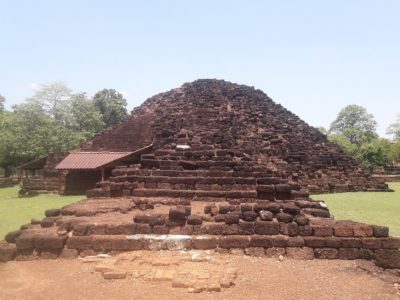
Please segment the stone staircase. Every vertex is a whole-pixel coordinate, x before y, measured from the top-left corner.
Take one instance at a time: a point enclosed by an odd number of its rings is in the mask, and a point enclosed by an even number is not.
[[[169,148],[158,150],[151,154],[143,154],[139,165],[117,167],[113,170],[112,175],[107,182],[101,182],[92,190],[87,193],[89,197],[131,196],[146,197],[163,197],[186,198],[197,200],[203,200],[213,197],[213,201],[218,200],[241,199],[242,202],[247,200],[256,199],[272,200],[276,199],[285,200],[303,196],[308,197],[307,193],[301,191],[300,185],[290,182],[286,179],[278,177],[276,172],[261,165],[241,153],[225,150],[203,150],[181,149],[177,146],[173,149]]]

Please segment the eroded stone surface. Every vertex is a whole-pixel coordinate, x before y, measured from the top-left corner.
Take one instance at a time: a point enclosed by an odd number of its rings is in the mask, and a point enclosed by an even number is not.
[[[229,267],[229,258],[222,258],[205,251],[173,252],[161,251],[156,254],[145,251],[138,251],[133,253],[126,253],[118,255],[114,257],[92,257],[81,262],[93,263],[95,272],[101,273],[104,279],[124,279],[127,277],[136,280],[143,280],[151,282],[169,282],[173,288],[180,288],[185,289],[189,292],[219,292],[223,289],[229,288],[235,285],[235,279],[239,273],[236,268]]]

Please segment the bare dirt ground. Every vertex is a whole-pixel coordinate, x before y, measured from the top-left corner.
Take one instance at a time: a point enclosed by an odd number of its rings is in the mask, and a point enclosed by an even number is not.
[[[155,252],[137,251],[104,258],[89,257],[82,259],[60,260],[13,261],[0,265],[0,299],[154,299],[332,299],[400,299],[399,285],[395,282],[397,277],[387,273],[382,273],[370,262],[362,261],[324,260],[302,261],[272,258],[260,258],[248,256],[207,252],[169,252],[165,251]],[[126,278],[120,279],[104,279],[108,275],[112,277],[119,276]]]

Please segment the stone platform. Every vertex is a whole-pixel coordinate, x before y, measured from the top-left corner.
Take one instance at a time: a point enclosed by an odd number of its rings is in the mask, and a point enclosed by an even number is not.
[[[0,260],[28,260],[40,258],[69,258],[106,253],[143,250],[167,250],[214,249],[218,251],[241,251],[249,255],[272,256],[285,256],[300,259],[364,259],[376,261],[377,265],[387,268],[400,268],[400,239],[390,237],[387,227],[365,224],[349,221],[336,221],[331,218],[324,202],[309,199],[265,201],[253,198],[253,202],[239,203],[235,200],[217,202],[191,201],[187,199],[165,198],[135,198],[88,199],[57,209],[46,210],[46,218],[40,221],[33,220],[31,224],[23,225],[20,230],[9,233],[0,244]]]

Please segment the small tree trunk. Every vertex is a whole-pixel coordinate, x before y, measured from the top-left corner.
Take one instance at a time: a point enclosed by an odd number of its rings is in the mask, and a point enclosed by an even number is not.
[[[5,167],[4,168],[4,175],[7,179],[8,178],[10,177],[12,173],[11,169],[7,166]]]

